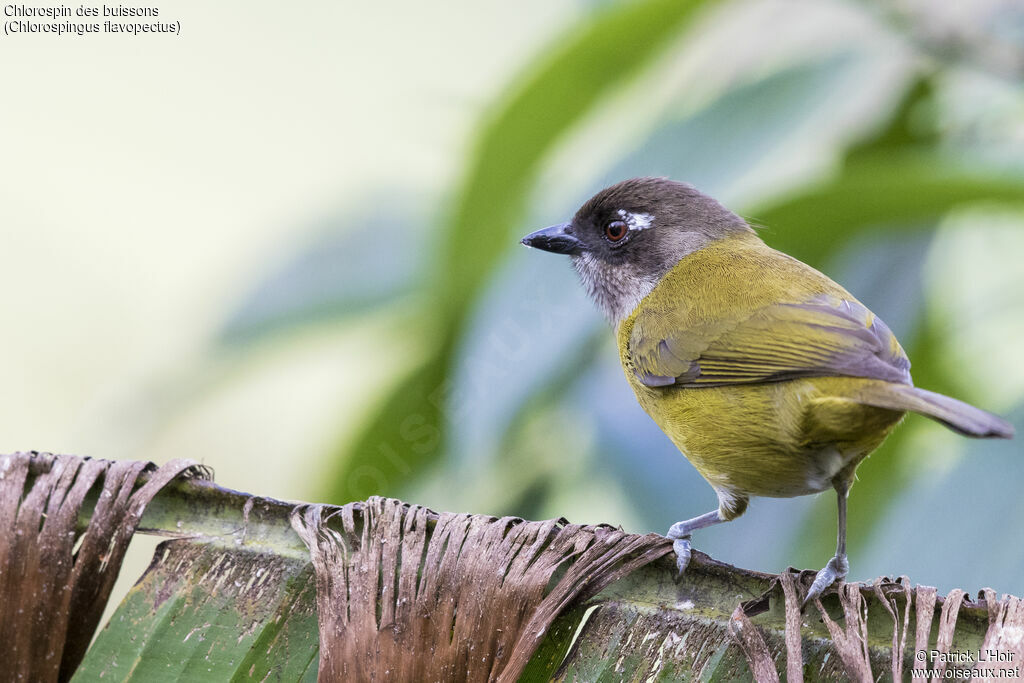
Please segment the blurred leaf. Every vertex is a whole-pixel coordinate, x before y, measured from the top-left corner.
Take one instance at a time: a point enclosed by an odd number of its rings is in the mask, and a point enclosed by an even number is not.
[[[817,61],[793,65],[727,91],[706,106],[682,119],[667,121],[606,174],[606,184],[637,176],[665,176],[690,182],[702,191],[724,201],[726,197],[742,198],[742,191],[736,191],[751,179],[770,178],[774,169],[785,164],[795,144],[817,127],[844,128],[842,112],[849,107],[843,95],[862,78],[863,60],[855,53],[845,52]]]
[[[415,275],[424,269],[424,243],[427,233],[416,222],[423,212],[399,192],[382,193],[363,207],[330,218],[306,247],[264,278],[243,299],[221,333],[222,339],[230,343],[247,342],[271,333],[287,330],[312,322],[366,311],[411,290]]]
[[[553,265],[523,247],[506,261],[481,293],[466,324],[454,355],[451,376],[454,383],[452,399],[448,404],[449,452],[463,459],[487,462],[500,455],[501,443],[524,403],[529,402],[549,384],[560,382],[567,368],[585,366],[593,359],[592,339],[598,331],[601,339],[610,339],[609,328],[588,300],[573,270],[564,259]]]
[[[934,466],[933,461],[945,453],[920,452],[913,460],[921,465],[910,478],[900,477],[900,489],[894,492],[885,519],[858,544],[863,548],[860,576],[869,576],[872,571],[905,572],[925,584],[939,587],[940,591],[956,587],[975,588],[981,585],[998,586],[1001,591],[1019,592],[1024,584],[1024,554],[1019,544],[1005,532],[1006,526],[1024,518],[1024,500],[1019,493],[1024,474],[1024,448],[1019,439],[1003,441],[963,441],[953,438],[950,444],[960,455],[957,463]],[[1024,421],[1024,405],[1008,417],[1020,434]],[[983,513],[983,519],[995,521],[993,533],[985,533],[978,519]],[[961,552],[949,552],[949,545],[962,540],[965,546]]]
[[[438,460],[443,452],[443,403],[455,346],[474,298],[504,252],[516,244],[516,223],[522,215],[539,163],[572,125],[590,112],[595,105],[657,56],[668,41],[689,26],[696,10],[712,0],[645,0],[607,8],[554,42],[552,49],[527,71],[528,75],[506,100],[498,105],[483,127],[445,234],[433,283],[436,330],[424,332],[423,342],[434,348],[423,369],[417,372],[413,381],[402,382],[358,437],[339,453],[339,469],[327,499],[341,501],[400,491],[400,485],[415,469]],[[381,467],[379,448],[393,440],[412,419],[416,424],[412,431],[432,436],[415,442],[421,448],[411,455],[408,448],[397,456],[407,467]],[[381,478],[352,476],[357,472],[382,472]]]
[[[554,438],[547,432],[539,439],[533,432],[535,418],[549,416],[564,437],[566,424],[559,416],[576,416],[578,412],[559,408],[584,376],[588,374],[610,341],[608,329],[601,326],[589,329],[569,353],[553,355],[552,372],[514,410],[503,415],[505,429],[495,434],[501,438],[495,449],[496,462],[489,464],[488,478],[496,481],[503,494],[497,501],[496,513],[518,516],[543,516],[553,494],[552,485],[555,480],[555,470],[564,471],[566,463],[572,458],[562,451],[565,446],[566,438]],[[572,430],[574,437],[587,430],[583,425],[573,421]],[[589,403],[585,414],[592,414]]]
[[[425,469],[437,460],[443,445],[444,406],[453,386],[447,378],[447,366],[436,362],[429,362],[415,370],[411,376],[399,381],[397,388],[390,393],[359,434],[354,444],[345,450],[348,454],[342,462],[341,475],[328,482],[330,500],[349,501],[362,499],[367,491],[394,491],[416,474],[422,475]]]
[[[939,154],[927,155],[894,151],[890,153],[880,152],[847,165],[840,174],[798,195],[773,205],[749,210],[746,215],[759,225],[768,226],[761,233],[762,238],[772,246],[812,265],[820,265],[853,236],[866,230],[882,227],[899,230],[918,227],[923,223],[937,219],[954,208],[965,204],[982,202],[1024,204],[1024,179],[999,170],[967,166]]]
[[[850,238],[824,265],[824,272],[851,292],[876,315],[886,322],[905,348],[915,344],[924,309],[925,299],[923,254],[927,254],[934,237],[934,226],[931,222],[916,226],[906,226],[902,232],[887,232],[880,230],[866,230]]]
[[[948,67],[960,67],[967,65],[974,69],[984,70],[1004,78],[1009,82],[1019,82],[1024,72],[1024,8],[1018,0],[991,0],[973,3],[890,2],[883,0],[869,0],[868,4],[877,6],[877,15],[908,36],[916,48],[927,55],[929,59]]]
[[[890,152],[897,148],[904,151],[915,149],[919,151],[932,151],[940,141],[940,132],[936,126],[936,116],[935,85],[931,76],[921,74],[906,89],[897,105],[890,115],[887,123],[880,130],[848,148],[845,154],[845,162],[880,153]]]

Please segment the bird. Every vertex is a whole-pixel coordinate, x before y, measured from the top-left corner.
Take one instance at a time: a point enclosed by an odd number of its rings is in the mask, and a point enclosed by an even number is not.
[[[889,327],[841,286],[811,266],[768,246],[748,222],[690,184],[663,178],[645,177],[625,180],[602,190],[582,205],[571,220],[530,233],[520,241],[526,246],[569,256],[586,291],[613,327],[623,371],[640,405],[711,486],[719,498],[716,510],[672,525],[666,535],[672,540],[680,577],[692,557],[692,532],[735,519],[745,512],[751,497],[795,497],[835,490],[838,503],[837,550],[815,577],[802,604],[818,599],[831,585],[845,580],[849,571],[846,541],[847,498],[859,464],[878,447],[909,411],[924,415],[967,437],[1012,438],[1014,428],[1000,417],[953,398],[913,386],[908,357]]]

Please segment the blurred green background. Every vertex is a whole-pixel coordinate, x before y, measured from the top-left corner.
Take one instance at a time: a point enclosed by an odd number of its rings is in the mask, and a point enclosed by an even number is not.
[[[715,507],[714,493],[635,403],[618,366],[610,331],[579,288],[568,262],[519,247],[521,234],[567,218],[593,191],[628,176],[663,175],[691,182],[761,226],[764,240],[826,271],[887,321],[909,351],[916,383],[1008,415],[1024,433],[1024,6],[1012,0],[959,3],[815,0],[414,2],[201,3],[187,0],[162,9],[183,24],[181,37],[11,37],[0,40],[4,79],[0,176],[0,450],[40,449],[114,458],[196,458],[215,468],[220,484],[278,498],[340,503],[374,494],[397,496],[440,509],[617,524],[633,532],[656,531]],[[917,583],[1024,594],[1024,441],[972,443],[914,415],[863,467],[851,495],[851,580],[906,573]],[[695,546],[722,560],[765,571],[822,566],[834,550],[834,495],[788,500],[757,499],[739,521],[696,535]]]

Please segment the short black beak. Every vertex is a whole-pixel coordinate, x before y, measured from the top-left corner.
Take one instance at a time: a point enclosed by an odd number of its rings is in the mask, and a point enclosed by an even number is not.
[[[576,252],[582,243],[569,232],[572,223],[563,223],[538,230],[524,237],[520,242],[524,245],[559,254],[571,254]]]

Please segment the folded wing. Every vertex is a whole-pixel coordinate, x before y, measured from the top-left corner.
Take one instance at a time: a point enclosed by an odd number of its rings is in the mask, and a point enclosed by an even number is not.
[[[651,387],[667,386],[700,387],[781,381],[800,377],[823,376],[847,376],[877,379],[910,385],[909,360],[888,327],[859,302],[823,294],[806,302],[774,304],[731,319],[696,322],[682,320],[682,314],[658,312],[641,313],[635,320],[629,342],[629,353],[637,379]]]

